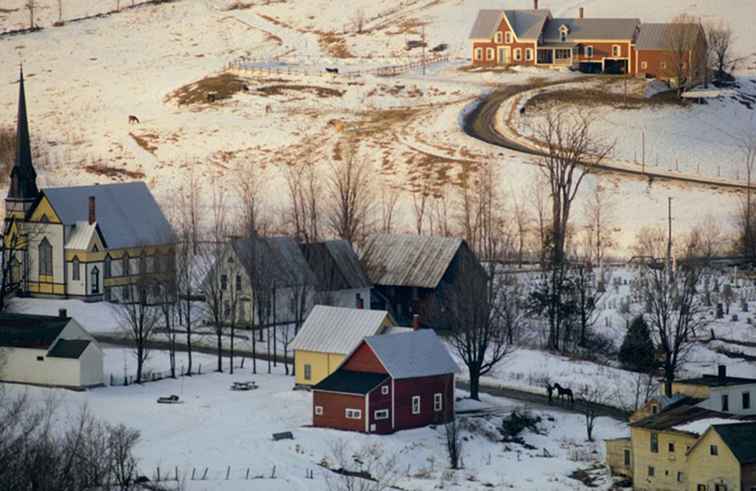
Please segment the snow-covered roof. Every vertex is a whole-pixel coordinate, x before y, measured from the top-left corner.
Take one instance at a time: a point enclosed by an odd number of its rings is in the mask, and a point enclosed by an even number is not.
[[[315,305],[291,345],[291,349],[327,353],[350,354],[366,336],[372,336],[380,333],[389,315],[387,311],[349,308]]]
[[[701,27],[697,24],[669,23],[642,23],[640,26],[640,31],[636,45],[637,50],[662,50],[669,49],[670,41],[669,36],[673,29],[684,29],[699,30]]]
[[[422,329],[404,333],[369,337],[364,340],[374,352],[384,367],[393,379],[400,379],[449,374],[459,372],[459,368],[444,345],[432,329]]]
[[[77,221],[71,226],[70,231],[71,231],[65,246],[66,249],[79,250],[87,250],[93,236],[96,232],[97,224],[89,224],[88,221]]]
[[[722,418],[705,418],[679,425],[673,426],[671,429],[700,435],[704,433],[711,425],[717,425],[739,423],[735,420]]]

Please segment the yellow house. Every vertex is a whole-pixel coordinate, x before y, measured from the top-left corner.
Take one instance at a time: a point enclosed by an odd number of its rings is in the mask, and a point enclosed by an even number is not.
[[[381,310],[371,310],[315,305],[292,342],[291,348],[294,352],[295,361],[296,385],[306,387],[313,386],[335,371],[347,355],[352,352],[365,337],[386,333],[396,325],[389,313]]]
[[[689,491],[756,491],[756,422],[745,423],[719,424],[710,426],[698,440],[688,453],[689,475]]]

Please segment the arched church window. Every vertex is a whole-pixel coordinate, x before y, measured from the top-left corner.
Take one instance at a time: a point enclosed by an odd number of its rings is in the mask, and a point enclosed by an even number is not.
[[[38,247],[39,261],[39,275],[44,276],[53,276],[52,250],[52,246],[45,236],[45,238],[43,238]]]

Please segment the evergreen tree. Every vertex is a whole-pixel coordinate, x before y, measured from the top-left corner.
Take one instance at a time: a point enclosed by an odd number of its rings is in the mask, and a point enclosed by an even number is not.
[[[633,319],[626,334],[619,352],[619,361],[625,368],[640,372],[649,372],[654,369],[656,365],[654,344],[651,337],[649,328],[642,315]]]

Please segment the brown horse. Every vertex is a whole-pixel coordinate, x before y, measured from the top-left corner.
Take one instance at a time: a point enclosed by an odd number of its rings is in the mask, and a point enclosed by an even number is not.
[[[134,124],[140,124],[140,120],[134,115],[129,115],[128,117],[128,121],[129,125]]]

